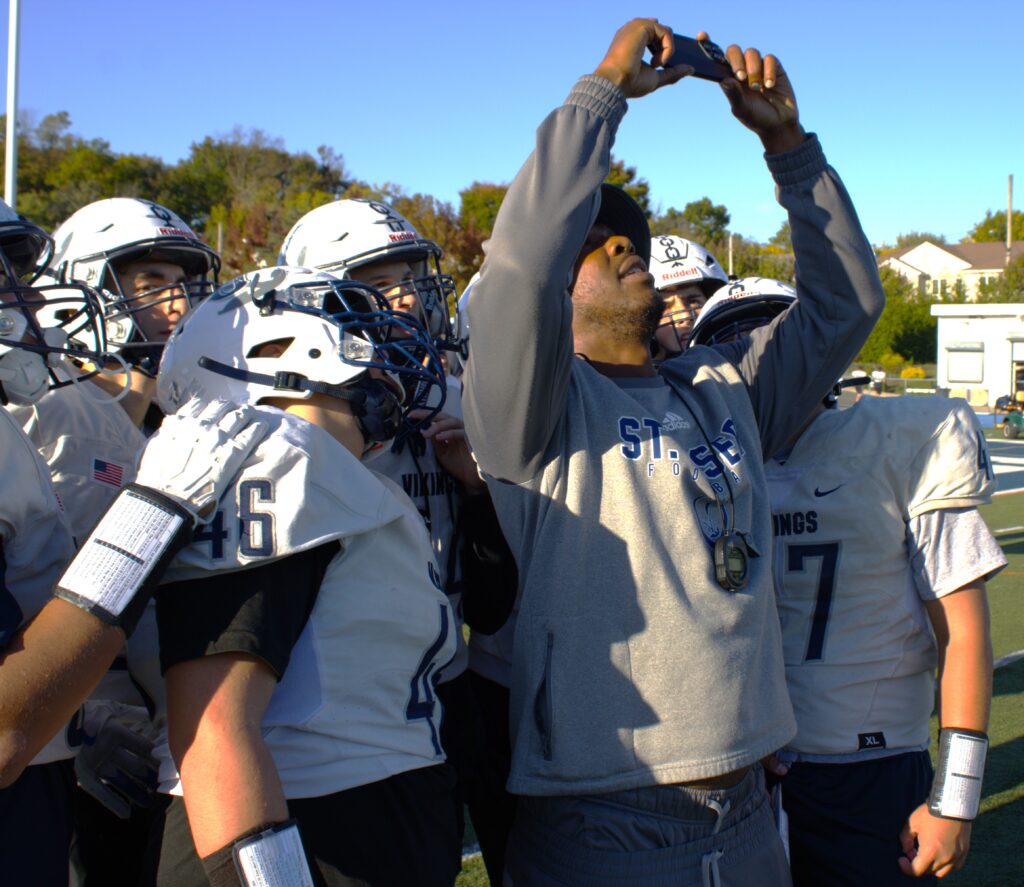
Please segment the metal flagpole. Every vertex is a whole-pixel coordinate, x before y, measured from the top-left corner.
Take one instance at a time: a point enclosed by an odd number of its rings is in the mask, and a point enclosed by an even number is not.
[[[9,0],[9,27],[7,89],[7,110],[4,199],[13,210],[16,205],[17,167],[17,127],[16,123],[17,109],[19,27],[19,0]]]

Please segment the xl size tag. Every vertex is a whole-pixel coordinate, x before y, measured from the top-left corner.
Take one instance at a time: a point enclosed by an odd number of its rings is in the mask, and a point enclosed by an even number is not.
[[[878,732],[858,734],[858,749],[862,750],[883,749],[887,747],[884,732],[878,731]]]

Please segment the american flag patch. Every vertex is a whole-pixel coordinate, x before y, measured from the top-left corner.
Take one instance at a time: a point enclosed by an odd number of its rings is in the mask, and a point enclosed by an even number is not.
[[[94,459],[92,476],[93,480],[121,488],[123,481],[123,468],[117,464],[98,459]]]

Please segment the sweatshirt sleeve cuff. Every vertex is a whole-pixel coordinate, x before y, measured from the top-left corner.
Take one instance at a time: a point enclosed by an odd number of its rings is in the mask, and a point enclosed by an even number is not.
[[[776,184],[780,187],[793,186],[823,172],[827,166],[826,159],[816,134],[810,133],[802,144],[788,151],[778,154],[765,154],[765,159]]]
[[[565,104],[579,106],[604,118],[616,130],[628,108],[625,97],[621,90],[605,78],[588,74],[577,81],[566,100]]]

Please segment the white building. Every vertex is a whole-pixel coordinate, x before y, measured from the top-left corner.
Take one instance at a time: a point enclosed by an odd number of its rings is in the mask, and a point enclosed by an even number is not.
[[[937,387],[950,389],[950,395],[965,397],[976,407],[992,406],[999,397],[1024,389],[1024,303],[932,304],[930,313],[937,318]]]

